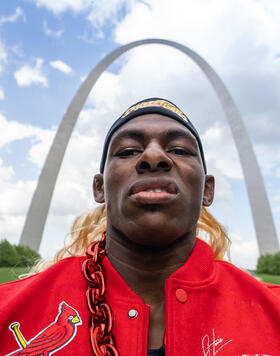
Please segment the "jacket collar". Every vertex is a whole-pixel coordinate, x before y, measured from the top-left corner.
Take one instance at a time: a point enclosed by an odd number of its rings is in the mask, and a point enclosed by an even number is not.
[[[171,281],[173,280],[183,284],[195,287],[208,284],[214,279],[214,257],[212,249],[208,244],[197,238],[192,252],[184,265],[170,275],[167,281]],[[134,300],[138,298],[141,300],[135,292],[128,286],[124,280],[111,264],[108,258],[106,256],[102,262],[105,278],[107,285],[107,295],[117,297],[123,299],[124,295],[126,300]]]
[[[174,272],[171,275],[168,279],[180,279],[186,283],[193,284],[204,284],[209,282],[213,278],[214,262],[214,255],[212,250],[210,246],[206,243],[198,238],[196,238],[196,242],[192,252],[187,260],[184,265]]]

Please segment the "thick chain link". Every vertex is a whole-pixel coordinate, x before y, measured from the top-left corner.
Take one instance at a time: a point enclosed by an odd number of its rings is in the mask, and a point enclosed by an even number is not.
[[[103,273],[101,262],[105,255],[105,233],[103,233],[101,241],[95,241],[88,246],[86,252],[87,259],[83,262],[83,274],[88,286],[86,293],[86,298],[88,309],[90,313],[89,330],[91,346],[94,356],[119,356],[119,355],[114,338],[112,334],[113,322],[113,314],[110,306],[106,303],[105,298],[106,285]]]

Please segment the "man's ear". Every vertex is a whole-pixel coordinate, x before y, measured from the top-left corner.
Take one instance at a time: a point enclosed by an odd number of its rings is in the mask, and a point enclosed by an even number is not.
[[[206,175],[205,177],[205,181],[203,199],[203,206],[210,206],[212,203],[214,198],[214,194],[215,182],[214,176],[210,175]]]
[[[97,203],[103,203],[105,202],[104,197],[104,187],[103,174],[99,173],[94,176],[93,183],[93,190],[94,198]]]

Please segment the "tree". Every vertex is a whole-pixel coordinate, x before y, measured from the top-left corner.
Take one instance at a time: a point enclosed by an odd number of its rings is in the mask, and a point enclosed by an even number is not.
[[[7,240],[1,240],[0,243],[0,266],[2,267],[19,266],[29,266],[33,265],[35,261],[41,258],[39,254],[38,253],[27,246],[15,245],[10,244]]]
[[[16,245],[15,248],[18,254],[18,265],[21,266],[30,266],[34,264],[37,260],[41,258],[39,254],[35,251],[33,250],[29,247],[28,246]]]
[[[258,260],[257,267],[257,273],[263,273],[275,275],[280,275],[280,252],[278,252],[274,254],[268,254],[260,256]]]
[[[0,266],[6,266],[4,267],[12,266],[16,265],[18,260],[18,255],[16,250],[14,246],[10,244],[7,240],[2,240],[0,243]]]

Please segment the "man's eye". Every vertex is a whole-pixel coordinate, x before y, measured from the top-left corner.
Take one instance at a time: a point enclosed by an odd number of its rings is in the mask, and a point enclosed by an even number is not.
[[[124,150],[123,150],[119,152],[117,152],[116,156],[121,157],[127,157],[136,155],[139,151],[140,150],[132,149],[126,149]]]
[[[174,148],[167,151],[170,153],[172,153],[176,155],[180,155],[185,156],[193,155],[195,154],[190,151],[182,148]]]

